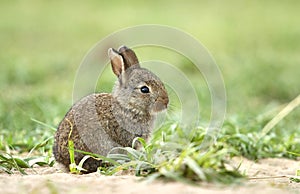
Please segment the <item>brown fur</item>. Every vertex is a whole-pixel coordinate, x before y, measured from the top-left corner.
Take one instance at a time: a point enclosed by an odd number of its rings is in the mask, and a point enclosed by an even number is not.
[[[101,93],[92,94],[85,97],[73,105],[59,125],[55,137],[55,142],[53,148],[53,152],[56,160],[68,168],[70,160],[68,145],[68,140],[74,141],[74,149],[90,152],[106,156],[114,147],[121,147],[131,146],[132,142],[135,137],[142,137],[146,140],[150,135],[156,112],[166,109],[168,102],[168,96],[163,84],[158,77],[149,71],[140,67],[136,56],[132,50],[124,46],[117,50],[109,50],[109,54],[114,72],[119,78],[114,87],[113,94]],[[83,166],[88,172],[96,171],[98,166],[101,166],[102,162],[89,157],[85,162]],[[75,161],[77,165],[84,156],[84,154],[75,151]],[[145,85],[151,89],[151,93],[142,93],[139,88]]]

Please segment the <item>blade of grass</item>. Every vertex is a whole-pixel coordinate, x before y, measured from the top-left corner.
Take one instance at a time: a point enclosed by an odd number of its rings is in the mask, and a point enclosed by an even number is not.
[[[38,148],[43,147],[49,142],[49,140],[53,138],[53,136],[49,137],[43,141],[35,145],[30,151],[27,155],[26,157],[29,157],[32,153],[32,152]]]
[[[272,120],[265,125],[260,134],[260,138],[264,136],[268,133],[269,133],[272,128],[277,124],[292,111],[297,107],[300,105],[300,93],[299,95],[280,111]]]
[[[89,152],[84,151],[75,149],[72,149],[76,152],[83,153],[83,154],[88,155],[94,158],[94,159],[98,159],[101,160],[106,161],[113,164],[114,165],[119,166],[120,164],[114,160],[108,157],[107,157],[100,155]]]
[[[54,131],[58,130],[54,127],[50,125],[43,122],[37,120],[33,118],[31,118],[31,120],[37,123],[50,129]]]

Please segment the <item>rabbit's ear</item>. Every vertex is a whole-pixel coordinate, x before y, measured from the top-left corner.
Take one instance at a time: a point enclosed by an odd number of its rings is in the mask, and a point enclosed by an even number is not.
[[[131,66],[136,65],[136,67],[139,67],[139,62],[137,57],[133,50],[132,50],[129,48],[125,46],[121,46],[118,50],[119,52],[122,56],[124,60],[125,68],[125,70]]]
[[[115,75],[117,75],[119,77],[123,72],[124,74],[125,69],[124,62],[122,57],[115,49],[111,48],[109,49],[108,50],[108,55],[110,59],[112,67],[112,69]]]

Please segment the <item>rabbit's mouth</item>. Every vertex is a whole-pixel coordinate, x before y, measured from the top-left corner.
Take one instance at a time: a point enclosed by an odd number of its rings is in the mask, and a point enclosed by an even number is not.
[[[155,113],[161,112],[162,111],[166,109],[167,109],[167,108],[169,101],[168,97],[164,98],[160,98],[162,97],[158,98],[152,108],[152,111]]]

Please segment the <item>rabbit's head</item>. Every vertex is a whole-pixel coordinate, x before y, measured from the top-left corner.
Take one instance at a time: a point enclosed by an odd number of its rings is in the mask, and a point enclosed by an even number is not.
[[[125,46],[121,46],[118,51],[113,49],[112,48],[108,50],[108,54],[111,61],[112,69],[115,74],[118,78],[118,80],[115,84],[113,91],[113,96],[120,104],[123,108],[128,110],[137,114],[153,114],[161,111],[166,109],[169,101],[167,92],[161,80],[154,74],[148,70],[140,67],[138,59],[133,51]]]

